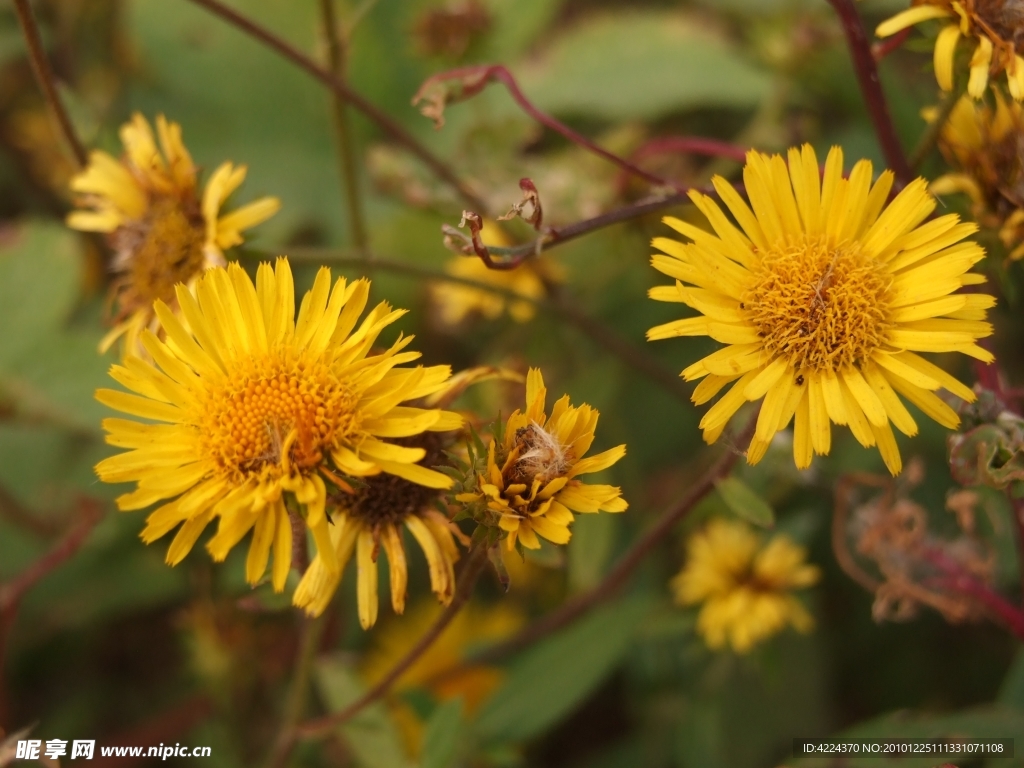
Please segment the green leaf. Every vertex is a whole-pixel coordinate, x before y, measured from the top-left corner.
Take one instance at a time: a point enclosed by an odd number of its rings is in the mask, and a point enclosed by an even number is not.
[[[475,724],[475,732],[483,742],[522,741],[531,738],[550,728],[567,715],[610,674],[624,656],[639,625],[650,609],[650,600],[633,597],[605,607],[586,617],[527,652],[512,665],[505,683],[485,705]]]
[[[401,745],[396,727],[382,701],[377,701],[364,709],[337,729],[339,733],[353,753],[358,765],[368,768],[407,768],[409,764]],[[363,686],[344,657],[334,656],[318,662],[315,675],[318,688],[330,712],[338,712],[363,694]]]
[[[463,703],[461,697],[439,705],[427,723],[421,759],[421,768],[450,768],[455,756],[462,724]]]
[[[18,229],[11,243],[0,248],[0,329],[0,371],[4,370],[15,360],[36,345],[41,338],[59,327],[69,314],[78,294],[81,266],[76,236],[64,226],[54,223],[28,222]]]
[[[528,65],[519,75],[523,91],[542,109],[562,115],[589,115],[609,120],[650,119],[671,113],[707,106],[750,108],[760,103],[770,90],[771,78],[743,59],[739,51],[712,30],[676,12],[638,11],[588,17],[560,37],[535,65]]]
[[[575,591],[581,591],[596,585],[604,572],[604,568],[611,554],[619,524],[620,517],[613,515],[580,515],[573,524],[571,542],[567,549],[569,567],[568,572],[570,586]]]
[[[718,492],[731,511],[739,517],[760,527],[772,527],[774,523],[774,512],[771,506],[759,495],[744,482],[735,477],[728,477],[716,482]]]

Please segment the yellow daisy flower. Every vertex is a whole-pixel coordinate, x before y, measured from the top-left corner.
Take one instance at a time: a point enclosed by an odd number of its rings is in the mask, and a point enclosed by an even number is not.
[[[547,285],[564,281],[564,269],[546,256],[528,260],[514,270],[492,270],[477,257],[456,256],[446,264],[445,271],[450,275],[475,281],[534,300],[542,299],[547,293]],[[478,314],[489,320],[497,320],[506,310],[516,322],[527,322],[536,315],[536,307],[532,302],[510,300],[504,295],[452,282],[434,284],[431,290],[433,299],[438,306],[441,321],[448,326],[458,325],[469,317]],[[480,234],[486,244],[508,247],[512,244],[503,230],[492,222],[486,220]]]
[[[449,604],[454,594],[455,581],[454,563],[460,558],[455,539],[463,534],[434,507],[442,498],[437,485],[430,487],[395,476],[381,474],[367,479],[351,493],[341,493],[328,500],[337,509],[332,513],[331,543],[339,568],[331,569],[320,554],[315,558],[296,589],[292,603],[314,617],[322,614],[339,586],[345,566],[355,552],[357,565],[357,604],[361,626],[366,629],[374,625],[378,614],[378,556],[382,546],[388,560],[392,607],[396,614],[404,613],[408,576],[407,563],[403,540],[403,526],[408,529],[421,548],[428,563],[432,589],[443,604]],[[391,441],[406,448],[425,452],[422,462],[425,466],[437,466],[443,463],[442,442],[436,434],[422,434],[415,437]]]
[[[1024,26],[1024,15],[1017,0],[912,0],[912,7],[888,19],[877,27],[876,34],[880,37],[887,37],[920,23],[939,18],[946,24],[939,33],[934,47],[934,66],[938,83],[943,90],[952,91],[954,83],[954,65],[957,46],[961,37],[974,38],[976,42],[970,63],[970,70],[967,91],[973,98],[980,99],[989,85],[991,75],[1005,72],[1010,95],[1017,101],[1024,100],[1024,35],[1020,34]]]
[[[223,561],[233,546],[255,527],[245,571],[252,585],[263,577],[273,547],[273,587],[281,592],[291,563],[292,535],[289,511],[303,517],[327,570],[340,570],[325,511],[327,489],[324,478],[342,488],[347,484],[333,473],[368,478],[385,472],[431,488],[449,488],[449,477],[419,465],[425,450],[386,443],[383,439],[458,428],[462,419],[456,414],[399,405],[441,389],[451,373],[447,366],[399,368],[420,355],[405,349],[413,337],[400,337],[386,352],[370,353],[379,333],[405,313],[380,302],[357,326],[369,296],[369,280],[337,281],[331,289],[330,270],[321,268],[295,319],[293,282],[288,260],[280,257],[275,268],[262,263],[255,284],[238,264],[210,269],[197,282],[194,295],[180,283],[175,292],[184,320],[180,320],[162,300],[153,309],[167,336],[166,343],[145,329],[140,340],[154,363],[129,355],[123,365],[112,365],[110,376],[132,392],[99,389],[95,397],[111,408],[158,424],[115,418],[104,420],[108,443],[130,450],[101,461],[95,469],[103,482],[137,482],[137,490],[117,498],[120,510],[137,510],[164,501],[149,517],[141,538],[148,544],[181,525],[168,551],[167,563],[174,566],[184,558],[208,524],[219,516],[219,530],[206,546],[216,561]]]
[[[671,582],[676,601],[681,605],[703,604],[698,615],[697,630],[711,649],[720,649],[729,644],[736,653],[746,653],[755,645],[780,632],[788,625],[801,632],[808,632],[813,626],[813,620],[799,601],[790,593],[794,590],[810,586],[818,581],[820,574],[816,567],[805,563],[806,551],[784,535],[775,535],[766,546],[748,526],[740,522],[716,519],[687,540],[687,564]]]
[[[125,351],[141,355],[140,334],[144,328],[158,329],[152,306],[157,299],[173,306],[176,283],[192,283],[205,269],[225,264],[222,250],[243,243],[241,232],[270,218],[281,207],[277,198],[267,196],[221,216],[220,208],[245,179],[247,167],[225,162],[209,178],[200,200],[197,189],[197,170],[181,139],[181,127],[159,115],[156,121],[159,149],[148,121],[138,112],[119,131],[126,155],[119,161],[103,151],[92,151],[89,165],[70,181],[72,191],[79,194],[78,204],[82,209],[68,214],[67,225],[77,230],[106,233],[114,252],[113,269],[117,275],[113,289],[117,307],[116,325],[100,344],[103,353],[121,336],[126,336]]]
[[[629,507],[616,486],[582,483],[577,476],[604,470],[625,456],[626,446],[621,445],[588,458],[584,458],[594,439],[599,412],[585,404],[579,407],[571,406],[568,394],[556,402],[549,417],[545,414],[546,392],[541,372],[530,368],[526,384],[526,412],[515,410],[506,422],[500,446],[495,439],[489,444],[486,473],[478,478],[479,492],[459,494],[455,500],[468,503],[485,502],[488,509],[500,515],[499,525],[507,534],[507,549],[515,548],[517,540],[528,549],[540,548],[539,536],[557,544],[566,544],[570,538],[569,525],[575,520],[572,513],[623,512]]]
[[[694,242],[684,244],[665,237],[654,238],[653,266],[677,282],[650,290],[652,300],[684,303],[701,314],[658,326],[647,332],[650,340],[684,336],[707,336],[728,345],[683,370],[685,380],[703,379],[692,396],[696,404],[706,403],[730,383],[734,385],[705,415],[700,423],[706,443],[716,441],[731,418],[745,402],[763,400],[746,459],[753,465],[763,457],[772,438],[795,418],[794,457],[797,468],[809,467],[813,454],[826,455],[831,448],[830,422],[848,426],[864,447],[877,445],[890,472],[898,474],[902,463],[889,421],[905,434],[915,435],[918,427],[896,392],[948,429],[956,428],[960,417],[933,392],[941,387],[965,400],[974,401],[972,390],[916,352],[960,352],[990,363],[993,357],[975,341],[993,333],[985,312],[996,303],[991,295],[955,293],[961,286],[983,283],[985,277],[967,271],[985,255],[976,242],[960,242],[978,230],[952,213],[922,224],[937,205],[921,178],[911,183],[887,205],[894,176],[887,170],[872,184],[872,163],[862,159],[844,179],[842,150],[830,151],[822,180],[813,148],[790,149],[788,168],[782,157],[749,152],[743,179],[753,210],[723,178],[715,177],[714,187],[740,226],[733,225],[713,200],[693,191],[690,199],[709,220],[715,234],[670,216],[663,221]]]
[[[1024,132],[1024,106],[1016,102],[1009,102],[996,91],[994,108],[984,103],[973,102],[967,96],[959,100],[940,131],[939,146],[946,158],[957,171],[938,178],[930,186],[930,191],[937,195],[956,193],[968,194],[972,202],[972,216],[982,224],[999,230],[1001,239],[1009,250],[1011,259],[1024,258],[1024,146],[1020,143]],[[931,121],[937,119],[937,109],[925,110],[925,117]]]

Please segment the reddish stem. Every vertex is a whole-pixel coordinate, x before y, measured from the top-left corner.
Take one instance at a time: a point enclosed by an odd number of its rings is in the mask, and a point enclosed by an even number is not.
[[[901,46],[909,37],[912,31],[911,26],[885,39],[875,42],[871,47],[872,55],[876,62],[880,62]]]
[[[630,159],[636,161],[652,155],[678,153],[730,159],[742,164],[746,162],[747,150],[740,146],[710,138],[695,136],[667,136],[653,139],[647,142],[639,148],[631,155]]]
[[[862,22],[853,0],[829,0],[841,21],[862,93],[865,101],[880,145],[889,168],[894,172],[897,182],[902,186],[909,184],[914,177],[895,131],[886,99],[880,83],[876,62]]]
[[[984,584],[963,571],[960,565],[940,551],[933,549],[924,549],[923,554],[926,559],[945,574],[945,577],[934,580],[940,585],[946,588],[969,596],[975,599],[1002,621],[1020,639],[1024,639],[1024,612]]]
[[[28,0],[14,0],[14,5],[25,39],[33,72],[63,136],[68,144],[79,167],[85,167],[88,162],[87,152],[76,132],[66,109],[57,91],[55,75],[44,50],[38,27],[29,4]]]
[[[682,189],[681,185],[643,170],[627,160],[602,148],[581,134],[539,109],[525,96],[511,72],[502,65],[476,65],[451,70],[433,75],[425,81],[413,99],[413,103],[428,101],[423,113],[434,118],[439,127],[443,123],[442,112],[445,104],[472,97],[479,93],[490,83],[497,82],[504,85],[513,99],[530,117],[574,143],[616,165],[624,171],[659,186]],[[454,82],[454,89],[448,89],[446,85]]]
[[[0,722],[6,722],[6,705],[3,682],[3,666],[6,653],[7,641],[14,623],[21,600],[30,589],[46,576],[72,557],[82,546],[95,526],[102,516],[102,510],[99,503],[92,499],[84,498],[78,502],[78,511],[81,518],[75,527],[59,542],[47,552],[10,581],[0,585]]]
[[[73,556],[83,544],[93,528],[102,516],[102,510],[98,502],[84,497],[78,505],[81,518],[76,526],[59,542],[45,554],[10,581],[0,586],[0,611],[7,611],[18,604],[26,592],[47,575]]]
[[[305,71],[361,112],[391,138],[421,160],[439,178],[445,181],[468,203],[482,210],[487,209],[484,201],[442,161],[392,118],[333,74],[320,66],[313,60],[270,31],[217,0],[190,0],[267,46]]]

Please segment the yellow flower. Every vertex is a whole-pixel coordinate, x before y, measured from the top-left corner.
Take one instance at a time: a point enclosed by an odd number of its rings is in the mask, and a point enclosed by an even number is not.
[[[477,282],[533,300],[542,299],[546,294],[548,284],[564,281],[564,271],[560,265],[543,256],[528,260],[514,270],[492,270],[477,257],[457,256],[446,263],[445,271],[452,276]],[[507,310],[515,321],[526,322],[533,318],[536,312],[535,304],[530,301],[515,301],[499,293],[494,293],[455,282],[443,282],[432,286],[432,296],[439,308],[441,321],[447,325],[457,325],[476,313],[489,320],[497,319]],[[480,235],[488,245],[509,246],[511,242],[502,229],[489,221],[485,221]]]
[[[321,554],[315,558],[296,589],[293,602],[314,617],[322,614],[339,586],[345,565],[355,552],[357,565],[357,603],[361,626],[366,629],[374,625],[378,612],[378,555],[382,546],[387,556],[393,610],[399,614],[404,613],[408,576],[407,563],[403,541],[403,526],[408,529],[421,548],[428,563],[432,589],[445,606],[453,598],[455,582],[454,564],[460,557],[454,539],[461,532],[434,507],[442,498],[437,485],[430,487],[395,476],[379,475],[368,479],[352,493],[343,493],[329,499],[338,509],[332,516],[331,543],[340,569],[330,569]],[[423,434],[392,442],[426,453],[422,461],[427,467],[442,464],[444,445],[436,434]]]
[[[462,697],[467,714],[473,714],[502,681],[503,673],[499,668],[465,661],[468,653],[483,644],[497,642],[508,637],[523,625],[523,614],[506,601],[490,606],[469,604],[459,612],[437,640],[395,681],[389,701],[391,712],[399,727],[411,757],[418,757],[421,751],[423,723],[412,708],[402,701],[400,694],[416,689],[426,689],[440,702]],[[437,605],[426,602],[416,606],[403,618],[393,618],[381,626],[372,637],[372,642],[361,664],[362,676],[368,686],[376,683],[405,655],[436,620],[441,610]]]
[[[1024,24],[1024,15],[1017,0],[913,0],[912,7],[890,18],[878,26],[876,33],[879,37],[888,37],[914,25],[934,19],[941,19],[945,25],[938,34],[934,50],[934,66],[938,83],[944,91],[953,90],[955,55],[960,37],[974,38],[976,42],[971,59],[967,91],[973,98],[980,99],[989,85],[990,75],[1005,72],[1010,95],[1017,101],[1024,100],[1024,37],[1019,33]]]
[[[739,522],[715,519],[702,530],[692,535],[687,542],[687,564],[671,582],[677,604],[686,605],[703,604],[697,618],[697,629],[711,649],[719,649],[728,644],[738,653],[745,653],[758,643],[776,634],[789,625],[801,632],[809,632],[814,622],[802,605],[790,592],[816,583],[821,575],[816,567],[805,564],[806,551],[784,535],[775,535],[765,547],[749,527]]]
[[[976,103],[965,97],[959,100],[940,132],[939,145],[946,158],[958,171],[938,178],[929,187],[933,194],[965,193],[972,199],[972,216],[984,225],[998,229],[1002,240],[1009,250],[1011,259],[1024,258],[1024,145],[1020,144],[1024,129],[1024,106],[1015,102],[1008,102],[996,91],[994,109],[986,103]],[[937,109],[925,110],[925,117],[930,121],[937,119]]]
[[[967,271],[985,255],[979,244],[962,241],[978,229],[952,213],[922,224],[937,205],[921,178],[911,183],[886,206],[894,176],[886,170],[872,186],[872,163],[861,160],[844,179],[842,150],[832,148],[821,181],[815,152],[807,145],[789,151],[789,169],[782,157],[749,152],[743,178],[753,211],[728,182],[716,176],[714,186],[740,226],[733,225],[712,199],[691,191],[691,200],[710,221],[715,234],[671,217],[664,222],[694,242],[685,244],[664,237],[654,238],[653,267],[677,280],[675,285],[652,288],[651,299],[687,304],[701,314],[652,328],[647,337],[652,340],[681,336],[707,336],[728,345],[683,370],[685,380],[702,379],[692,399],[702,405],[734,381],[732,388],[707,412],[700,423],[706,443],[714,443],[743,402],[763,400],[746,460],[753,465],[763,457],[772,438],[795,418],[794,457],[797,468],[809,467],[813,454],[826,455],[831,446],[830,423],[846,424],[864,447],[877,445],[890,472],[898,474],[902,463],[889,421],[905,434],[915,435],[918,427],[896,392],[951,430],[960,423],[956,412],[933,392],[941,387],[969,402],[975,397],[971,389],[915,352],[961,352],[989,363],[993,357],[974,342],[993,333],[985,313],[996,301],[989,295],[953,293],[962,286],[983,283],[985,277]]]
[[[325,513],[327,481],[345,487],[332,468],[352,477],[371,477],[383,472],[434,488],[450,487],[448,477],[419,465],[425,450],[388,444],[383,439],[458,428],[462,418],[454,414],[399,405],[439,390],[451,373],[447,366],[398,368],[420,354],[403,350],[413,337],[400,338],[384,352],[370,353],[380,332],[404,314],[381,302],[356,326],[367,302],[370,282],[339,279],[331,290],[330,270],[321,268],[295,319],[292,275],[286,258],[277,259],[276,269],[262,263],[255,284],[239,265],[208,270],[197,282],[194,295],[181,283],[175,291],[184,322],[159,300],[154,311],[167,334],[166,343],[145,329],[140,341],[155,363],[129,355],[124,364],[111,367],[111,377],[136,394],[99,389],[97,399],[114,409],[158,424],[114,418],[104,420],[108,443],[130,450],[101,461],[95,470],[105,482],[137,482],[137,490],[117,498],[120,510],[136,510],[163,502],[149,517],[141,538],[148,544],[181,525],[166,555],[170,566],[181,561],[213,518],[219,517],[218,531],[206,546],[216,561],[220,561],[254,527],[246,570],[248,582],[255,584],[263,577],[273,547],[273,587],[281,592],[291,563],[292,537],[289,509],[304,518],[328,571],[340,570]]]
[[[621,512],[629,507],[616,486],[582,483],[577,476],[604,470],[625,456],[625,444],[584,459],[594,439],[599,412],[587,405],[572,407],[567,394],[556,402],[548,419],[546,412],[546,389],[539,369],[529,369],[526,386],[527,411],[514,411],[507,420],[500,446],[496,439],[490,443],[485,474],[478,478],[479,493],[458,494],[456,500],[470,503],[483,501],[490,510],[500,515],[499,525],[507,534],[507,547],[512,550],[518,540],[526,549],[540,548],[539,536],[557,544],[566,544],[570,538],[569,525],[575,520],[572,513]]]
[[[207,268],[224,265],[223,249],[243,243],[241,232],[270,218],[281,207],[277,198],[265,197],[220,216],[221,206],[246,178],[246,167],[223,162],[210,177],[200,200],[197,188],[197,170],[181,138],[181,127],[159,115],[156,121],[160,150],[147,120],[137,112],[119,131],[126,155],[119,161],[103,151],[92,151],[89,165],[71,180],[71,189],[80,195],[78,203],[83,209],[69,213],[67,224],[77,230],[106,233],[114,252],[113,270],[118,274],[113,287],[118,309],[115,328],[101,341],[100,350],[105,352],[119,337],[126,335],[124,352],[142,355],[139,339],[143,328],[158,329],[152,306],[157,299],[173,306],[176,283],[190,284]]]

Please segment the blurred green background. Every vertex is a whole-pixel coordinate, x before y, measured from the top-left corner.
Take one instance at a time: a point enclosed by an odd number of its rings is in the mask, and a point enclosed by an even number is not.
[[[301,745],[294,765],[384,768],[418,765],[740,768],[789,764],[792,738],[848,732],[883,735],[947,732],[1018,738],[1018,757],[990,765],[1024,765],[1024,670],[1014,638],[991,623],[952,625],[928,610],[906,623],[874,623],[871,596],[838,569],[829,541],[835,482],[848,471],[885,472],[880,459],[840,430],[830,455],[798,474],[784,444],[739,475],[773,505],[780,528],[805,545],[825,576],[807,600],[818,626],[807,636],[786,632],[746,656],[709,652],[693,630],[694,612],[672,606],[666,580],[680,568],[684,534],[713,514],[732,514],[714,493],[643,565],[625,597],[509,661],[474,713],[424,686],[408,685],[320,743]],[[432,73],[471,63],[506,63],[536,104],[612,150],[628,154],[656,135],[701,135],[774,151],[809,140],[820,152],[841,143],[848,157],[881,161],[837,22],[824,0],[715,0],[629,3],[610,0],[337,0],[338,16],[349,38],[349,82],[469,178],[497,213],[519,199],[518,178],[529,176],[541,191],[547,223],[564,224],[640,198],[646,189],[525,117],[499,86],[449,110],[439,132],[409,104],[420,83]],[[300,617],[266,585],[250,591],[239,553],[215,567],[200,546],[175,570],[163,565],[164,544],[146,547],[137,540],[144,514],[116,512],[108,512],[79,553],[29,592],[10,630],[0,691],[0,725],[9,733],[34,724],[33,738],[97,739],[100,744],[184,743],[213,746],[204,766],[261,765],[276,732],[296,651]],[[108,255],[102,241],[63,228],[73,170],[34,83],[13,10],[3,5],[0,23],[0,580],[11,579],[70,529],[80,495],[109,501],[121,490],[98,483],[91,467],[110,452],[99,432],[105,409],[91,398],[112,360],[94,352],[103,327]],[[136,110],[178,121],[197,164],[208,170],[227,159],[250,168],[240,201],[275,194],[284,207],[232,255],[251,267],[267,255],[350,246],[327,90],[277,56],[185,0],[48,0],[34,5],[75,126],[88,144],[121,154],[116,130]],[[545,547],[514,570],[510,594],[486,578],[473,599],[481,611],[501,603],[525,622],[598,582],[611,563],[708,463],[697,424],[704,409],[684,404],[548,311],[521,325],[506,317],[444,328],[423,281],[377,269],[372,296],[413,310],[401,323],[429,364],[541,366],[550,390],[601,409],[597,451],[626,442],[629,455],[606,475],[624,489],[630,512],[581,518],[566,549]],[[462,204],[361,116],[352,115],[373,253],[439,271],[452,256],[442,246],[440,226],[458,222]],[[655,215],[579,239],[550,253],[568,272],[560,291],[638,347],[648,327],[672,319],[672,309],[644,298],[659,277],[648,265],[648,239],[668,232]],[[315,674],[315,706],[338,710],[365,685],[364,662],[385,633],[413,635],[412,625],[389,616],[368,634],[358,628],[350,573],[340,589]],[[900,136],[909,148],[923,132],[920,108],[938,101],[928,45],[917,35],[881,67]],[[315,0],[233,0],[232,5],[322,62],[327,52]],[[1005,268],[994,250],[996,348],[1010,381],[1020,369],[1019,267]],[[928,476],[914,495],[947,528],[945,431],[924,419],[920,437],[900,441],[904,457],[921,456]],[[1000,563],[997,586],[1013,593],[1019,580],[1006,503],[995,495],[988,502]],[[739,171],[736,163],[659,155],[648,167],[688,184]],[[711,347],[704,340],[681,339],[644,349],[674,373]],[[483,384],[461,404],[507,414],[523,394]],[[429,599],[425,563],[411,554],[411,604]],[[859,4],[869,28],[906,4],[871,0]],[[300,291],[310,286],[317,263],[307,258],[296,270]],[[456,657],[481,644],[470,624]],[[968,366],[952,358],[941,363],[971,382]],[[944,166],[934,152],[923,170],[934,177]]]

